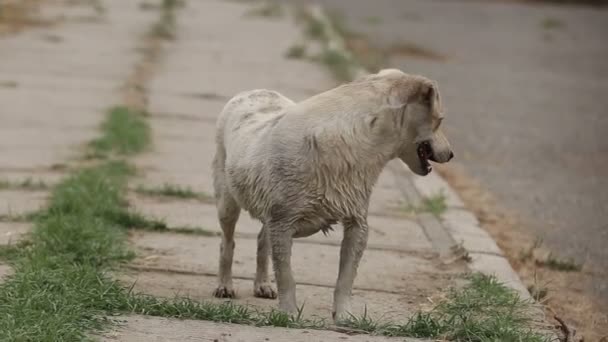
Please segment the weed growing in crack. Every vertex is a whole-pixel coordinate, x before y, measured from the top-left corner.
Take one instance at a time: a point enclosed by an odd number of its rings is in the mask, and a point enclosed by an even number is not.
[[[446,196],[442,193],[437,194],[423,199],[420,205],[416,206],[412,205],[407,206],[405,209],[406,212],[415,213],[427,212],[432,214],[436,216],[439,216],[444,213],[447,209]]]
[[[304,58],[306,53],[306,49],[305,45],[301,44],[295,44],[291,46],[290,46],[288,50],[286,51],[285,55],[287,58],[294,59],[300,59]]]
[[[194,199],[206,202],[213,202],[213,197],[207,193],[195,191],[188,187],[166,183],[159,187],[148,187],[141,185],[134,190],[138,193],[145,195],[151,196],[166,197],[170,197],[184,199]]]

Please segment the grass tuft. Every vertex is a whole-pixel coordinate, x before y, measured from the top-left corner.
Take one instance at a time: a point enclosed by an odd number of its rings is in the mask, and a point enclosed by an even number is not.
[[[471,342],[510,341],[545,342],[550,339],[538,333],[533,330],[533,322],[529,312],[529,303],[521,300],[516,292],[497,281],[495,277],[479,274],[472,274],[468,285],[461,289],[453,289],[446,298],[430,311],[417,313],[404,324],[376,322],[365,314],[362,318],[352,317],[341,322],[342,325],[380,335],[391,336],[442,339]]]
[[[136,192],[144,195],[162,197],[170,197],[184,199],[196,199],[205,202],[209,202],[213,201],[213,197],[207,193],[194,191],[190,188],[172,184],[166,183],[159,187],[152,187],[138,186],[135,190]]]
[[[306,52],[306,48],[305,45],[301,44],[295,44],[291,46],[290,46],[284,55],[288,58],[293,59],[301,59],[305,56]]]
[[[149,126],[143,117],[143,113],[136,112],[126,107],[119,106],[110,110],[105,121],[102,125],[103,136],[91,142],[90,145],[93,154],[105,156],[112,152],[121,155],[131,155],[142,151],[147,147],[150,142],[150,130]]]
[[[221,233],[208,230],[201,227],[197,227],[185,226],[183,227],[174,227],[168,228],[168,232],[174,233],[191,235],[208,236],[219,236],[222,234]]]
[[[185,3],[183,0],[163,0],[160,6],[161,12],[161,16],[158,22],[155,23],[152,27],[150,34],[152,37],[167,40],[171,40],[175,39],[176,35],[176,28],[175,9],[179,7],[183,7]]]
[[[440,192],[440,194],[429,197],[424,199],[422,204],[424,211],[432,213],[436,216],[440,215],[447,210],[446,198],[444,194]]]

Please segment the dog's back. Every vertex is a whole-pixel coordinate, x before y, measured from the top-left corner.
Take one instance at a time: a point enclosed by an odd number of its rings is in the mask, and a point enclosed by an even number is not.
[[[270,131],[285,114],[287,107],[293,106],[294,102],[277,92],[264,89],[259,89],[240,93],[233,97],[225,106],[218,119],[216,140],[217,150],[213,165],[213,174],[216,197],[220,196],[222,192],[228,191],[238,203],[240,207],[250,211],[254,216],[253,199],[248,192],[255,192],[256,187],[264,187],[263,172],[265,160],[258,154],[264,150],[260,148],[270,136]],[[242,185],[248,184],[249,191],[236,191],[234,183],[238,183]],[[230,182],[227,181],[226,172],[231,173]],[[239,170],[251,170],[247,173],[239,172]],[[249,179],[257,173],[256,179]]]

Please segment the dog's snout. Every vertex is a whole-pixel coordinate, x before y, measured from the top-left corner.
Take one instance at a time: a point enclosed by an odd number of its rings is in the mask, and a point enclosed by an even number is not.
[[[453,151],[450,151],[449,154],[448,160],[449,162],[452,158],[453,160],[454,155]]]

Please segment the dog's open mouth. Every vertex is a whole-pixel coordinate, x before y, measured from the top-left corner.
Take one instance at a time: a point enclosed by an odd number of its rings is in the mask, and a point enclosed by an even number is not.
[[[429,174],[432,170],[432,167],[429,161],[434,159],[433,152],[431,145],[429,141],[424,141],[419,143],[417,147],[417,152],[419,159],[421,167],[425,175]]]

